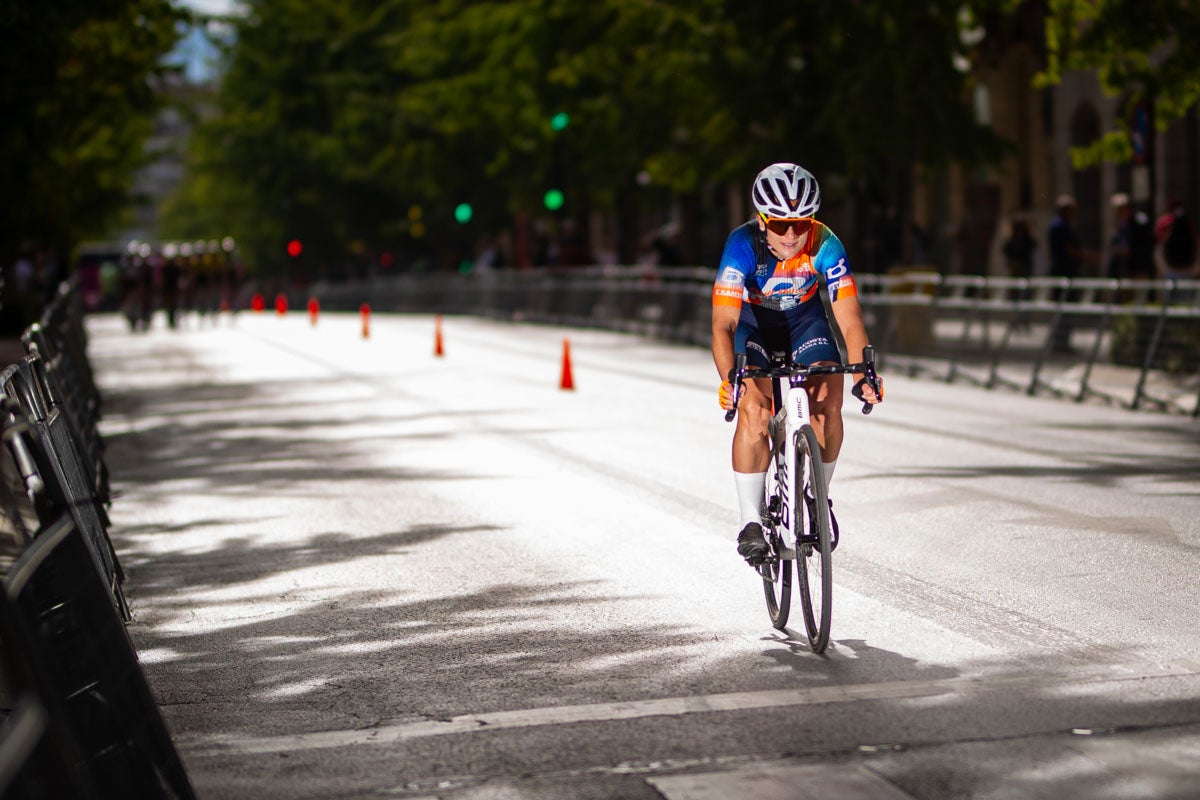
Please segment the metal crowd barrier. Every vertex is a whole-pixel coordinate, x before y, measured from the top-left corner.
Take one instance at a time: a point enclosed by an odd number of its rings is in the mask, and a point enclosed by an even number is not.
[[[41,445],[35,447],[18,434],[11,439],[11,446],[25,449],[42,486],[37,495],[40,513],[49,514],[69,511],[89,543],[98,569],[109,587],[115,605],[126,621],[131,617],[123,590],[124,574],[107,532],[110,524],[106,509],[111,500],[107,470],[103,455],[103,443],[98,428],[101,400],[87,356],[87,336],[81,300],[70,284],[64,283],[37,323],[21,336],[28,355],[0,372],[0,397],[13,398],[36,431]]]
[[[0,725],[0,796],[19,798],[192,798],[192,789],[141,669],[124,625],[130,617],[122,586],[124,577],[107,531],[108,483],[98,429],[99,399],[87,360],[82,313],[64,306],[77,303],[74,293],[65,289],[23,338],[28,354],[0,372],[0,527],[0,681],[10,711]]]
[[[71,516],[86,539],[97,571],[108,587],[110,601],[125,620],[131,617],[123,589],[124,575],[109,536],[107,516],[90,486],[84,460],[68,426],[66,414],[48,404],[44,382],[38,380],[37,357],[27,356],[0,372],[0,401],[11,400],[17,406],[6,419],[0,419],[6,441],[20,468],[26,492],[34,502],[40,521],[65,512]]]
[[[912,271],[883,275],[857,275],[867,327],[880,353],[881,367],[951,381],[968,381],[990,389],[1005,387],[1031,394],[1044,394],[1080,401],[1095,399],[1132,409],[1151,408],[1200,417],[1200,280],[1022,279],[972,275],[943,276],[935,272]],[[441,272],[378,277],[363,282],[313,285],[312,293],[325,309],[353,311],[367,301],[373,310],[473,315],[619,330],[708,347],[711,340],[711,289],[714,272],[709,268],[588,267],[565,269],[495,270],[469,275]],[[292,305],[302,304],[305,298],[290,298]]]
[[[872,338],[890,361],[889,366],[951,382],[961,380],[989,388],[1006,387],[1030,394],[1048,394],[1081,402],[1093,398],[1132,409],[1148,407],[1200,417],[1200,280],[1124,280],[1097,278],[1070,279],[1050,277],[1026,279],[984,276],[941,276],[936,273],[862,276],[858,284]]]
[[[45,386],[49,406],[62,411],[80,456],[93,492],[103,507],[110,503],[109,480],[103,457],[103,442],[97,427],[101,411],[101,397],[87,355],[87,338],[82,301],[70,284],[62,283],[56,300],[48,306],[41,319],[24,332],[22,340]]]

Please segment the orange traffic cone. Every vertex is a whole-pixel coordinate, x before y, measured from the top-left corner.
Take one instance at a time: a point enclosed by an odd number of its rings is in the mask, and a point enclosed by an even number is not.
[[[362,324],[362,339],[369,339],[370,305],[366,303],[362,303],[360,307],[360,312]]]
[[[275,307],[278,314],[281,315],[287,314],[288,306],[287,296],[282,293],[278,293],[275,299]]]
[[[435,332],[434,355],[438,357],[444,356],[444,349],[442,327],[442,320],[441,315],[435,315]]]
[[[308,302],[308,311],[311,324],[314,328],[317,324],[319,312],[319,300],[315,297],[311,297]]]
[[[251,307],[253,312],[262,312],[265,308],[265,301],[261,293],[257,293],[252,296]]]
[[[560,383],[560,388],[564,390],[574,390],[574,386],[570,354],[569,340],[564,337],[563,344],[563,350],[562,367]]]

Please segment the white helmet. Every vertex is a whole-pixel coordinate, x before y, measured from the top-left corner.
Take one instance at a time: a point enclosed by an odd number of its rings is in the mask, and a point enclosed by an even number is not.
[[[753,204],[760,213],[770,218],[791,219],[815,216],[820,206],[820,190],[815,177],[797,164],[782,162],[768,166],[759,173],[754,182],[752,192]]]

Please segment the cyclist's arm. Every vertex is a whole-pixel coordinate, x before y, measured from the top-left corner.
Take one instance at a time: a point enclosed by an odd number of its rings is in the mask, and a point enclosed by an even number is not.
[[[722,382],[726,380],[734,364],[734,350],[735,334],[740,316],[740,307],[731,305],[714,304],[712,311],[712,349],[714,362]]]
[[[815,269],[824,276],[834,320],[840,330],[846,346],[846,357],[849,364],[863,361],[863,348],[870,344],[865,328],[861,305],[858,300],[856,283],[847,262],[847,257],[843,244],[830,229],[823,227],[821,231],[822,237],[815,261]],[[880,402],[871,386],[864,386],[864,400],[871,403]],[[866,376],[856,372],[852,377],[856,384]]]
[[[728,380],[728,375],[734,364],[735,333],[739,322],[747,273],[753,268],[754,261],[753,252],[743,225],[729,234],[721,259],[720,266],[714,282],[712,296],[712,348],[714,360],[721,381]]]
[[[862,361],[863,348],[870,343],[865,328],[861,306],[856,295],[841,296],[831,304],[832,311],[846,345],[846,357],[849,363],[856,363]],[[874,403],[880,402],[873,389],[865,383],[862,390],[865,402]],[[855,383],[863,379],[864,375],[856,373],[851,377]]]
[[[842,334],[846,347],[846,357],[849,363],[855,363],[862,360],[862,349],[870,343],[865,328],[861,306],[856,296],[840,297],[830,305],[836,322]]]

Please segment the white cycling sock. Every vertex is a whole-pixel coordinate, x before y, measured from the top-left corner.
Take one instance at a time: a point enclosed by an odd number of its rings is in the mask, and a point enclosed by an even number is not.
[[[838,462],[836,458],[833,461],[823,462],[823,467],[825,482],[825,486],[828,496],[830,486],[834,471]]]
[[[739,531],[751,522],[762,524],[760,508],[762,502],[765,486],[766,472],[752,473],[742,473],[734,471],[734,476],[738,499],[740,519],[738,529]]]

